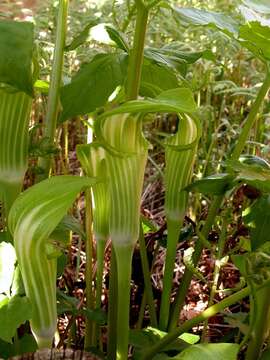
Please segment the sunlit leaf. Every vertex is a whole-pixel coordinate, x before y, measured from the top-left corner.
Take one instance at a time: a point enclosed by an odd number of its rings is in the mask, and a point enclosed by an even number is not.
[[[234,176],[230,175],[226,173],[221,173],[223,174],[217,174],[206,177],[196,181],[186,187],[187,192],[188,191],[197,191],[204,194],[220,195],[223,194],[233,186],[233,182]]]
[[[126,75],[127,59],[127,55],[123,54],[97,54],[90,63],[84,65],[76,75],[72,79],[71,83],[64,86],[61,91],[61,102],[63,107],[60,122],[77,115],[82,115],[93,112],[95,110],[99,107],[104,106],[110,96],[116,88],[117,86],[122,84]]]
[[[181,23],[185,24],[189,24],[205,26],[209,25],[222,31],[230,35],[237,36],[238,32],[238,23],[230,16],[225,14],[201,9],[191,8],[186,8],[174,7],[176,17]]]
[[[264,160],[257,157],[249,157],[251,156],[246,157],[242,156],[239,161],[227,161],[228,168],[227,169],[234,172],[236,175],[234,181],[236,184],[242,182],[252,186],[263,192],[270,192],[270,169],[268,165]]]
[[[88,24],[87,24],[83,30],[74,38],[70,44],[65,47],[65,50],[68,51],[74,50],[84,43],[88,38],[89,36],[89,32],[92,27],[96,26],[99,22],[98,20],[93,20]]]
[[[33,24],[28,22],[19,22],[8,20],[0,20],[0,51],[1,55],[0,60],[0,82],[8,85],[31,96],[33,95],[32,61],[33,57]]]
[[[10,299],[6,298],[0,302],[0,321],[1,325],[0,330],[0,338],[7,342],[11,342],[12,338],[15,334],[18,327],[20,325],[31,318],[32,314],[31,304],[28,298],[16,295]]]
[[[237,356],[239,349],[239,345],[230,343],[220,343],[216,344],[202,344],[194,345],[188,348],[183,351],[178,355],[172,358],[176,360],[200,360],[204,359],[211,360],[235,360]]]
[[[150,347],[162,339],[167,333],[155,328],[151,327],[147,327],[146,329],[138,330],[131,330],[129,337],[131,346],[132,345],[136,348],[136,352],[135,359],[140,358],[140,349],[143,353],[144,348]],[[196,343],[200,340],[200,337],[197,335],[187,333],[183,333],[177,340],[166,346],[163,350],[164,352],[173,351],[181,351]]]
[[[240,42],[258,57],[262,59],[270,60],[270,27],[262,25],[259,21],[253,21],[241,26],[239,32],[239,36]]]
[[[243,3],[247,6],[254,10],[259,12],[263,14],[270,14],[270,5],[269,0],[242,0]]]

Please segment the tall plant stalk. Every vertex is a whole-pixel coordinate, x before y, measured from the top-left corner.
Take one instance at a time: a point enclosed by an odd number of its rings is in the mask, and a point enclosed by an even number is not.
[[[218,286],[218,282],[220,274],[221,269],[224,264],[224,261],[222,261],[222,258],[225,246],[227,229],[229,216],[229,212],[231,212],[231,209],[227,209],[227,210],[224,215],[224,219],[216,250],[216,256],[214,269],[213,276],[213,280],[210,292],[208,303],[208,307],[212,306],[213,305]],[[204,326],[202,337],[202,341],[206,341],[207,337],[207,334],[208,322],[206,319]]]
[[[116,356],[117,360],[126,360],[128,356],[129,316],[130,296],[131,263],[133,251],[133,246],[119,247],[114,246],[113,235],[112,240],[115,250],[117,269],[117,293],[115,290],[110,294],[110,302],[117,304],[117,313],[116,332],[117,336],[116,347]],[[137,13],[136,18],[136,23],[133,47],[130,53],[126,89],[126,100],[132,100],[137,98],[139,93],[140,83],[144,52],[144,45],[147,26],[148,11],[141,0],[136,0]],[[127,240],[127,243],[132,243],[138,239],[131,239],[131,242]],[[116,299],[114,299],[111,295],[117,294]],[[114,340],[111,343],[111,351],[114,344]],[[113,320],[116,317],[112,314],[110,314]],[[110,322],[109,324],[109,329],[113,326]],[[117,243],[117,235],[115,241]]]
[[[148,17],[148,10],[145,6],[142,0],[136,0],[137,13],[136,18],[136,24],[134,38],[133,47],[130,52],[128,70],[126,88],[126,100],[133,100],[137,98],[139,94],[140,83],[141,79],[142,68],[144,53],[144,48]]]
[[[146,249],[144,236],[142,227],[141,225],[141,229],[139,239],[140,250],[141,260],[143,272],[144,280],[144,284],[146,297],[146,301],[148,305],[149,309],[150,320],[151,326],[157,328],[158,326],[154,300],[151,281],[151,275],[149,269],[148,261],[147,256],[147,251]],[[143,308],[144,310],[144,304],[143,306],[142,304]]]
[[[192,278],[193,274],[190,270],[186,268],[183,276],[182,281],[178,289],[175,302],[173,306],[169,327],[170,331],[176,327],[178,322],[180,310],[184,304],[185,298]],[[208,214],[206,221],[202,230],[202,236],[206,238],[211,228],[214,223],[216,215],[219,209],[223,199],[223,196],[217,196],[212,203],[210,208]],[[203,244],[198,240],[195,245],[195,249],[193,255],[193,262],[195,266],[196,266],[200,258],[203,248]]]
[[[91,189],[87,189],[85,192],[85,197],[86,219],[86,260],[87,258],[85,274],[86,288],[86,305],[88,309],[94,309],[94,296],[92,283],[93,281],[93,241],[92,222],[93,224],[92,208]],[[92,346],[94,341],[93,337],[94,323],[86,316],[85,325],[85,335],[84,348],[86,349]]]
[[[117,336],[116,323],[117,325],[117,308],[114,304],[118,304],[118,296],[117,277],[118,279],[117,270],[116,257],[115,252],[113,248],[113,244],[111,244],[110,270],[109,285],[109,298],[110,300],[108,306],[108,348],[107,355],[108,359],[115,360],[116,358]]]
[[[48,102],[47,110],[45,119],[44,138],[46,139],[48,146],[54,146],[55,142],[55,135],[57,124],[57,119],[59,111],[59,103],[60,89],[62,78],[62,74],[64,58],[64,50],[66,37],[67,23],[68,10],[69,0],[59,0],[59,4],[57,20],[57,26],[55,46],[54,53],[53,62],[50,80],[50,85],[49,89]],[[45,179],[49,176],[51,165],[51,156],[47,156],[39,159],[39,164],[43,171],[43,173],[39,180]]]
[[[264,101],[266,95],[270,87],[270,73],[267,68],[265,79],[261,87],[253,104],[250,112],[246,120],[242,130],[238,141],[231,155],[231,159],[234,160],[238,159],[246,144],[246,142],[249,136],[249,133],[255,122],[260,108]],[[186,267],[181,284],[177,292],[176,299],[173,308],[169,329],[173,329],[177,324],[180,312],[184,303],[185,299],[192,278],[192,274]],[[202,234],[206,239],[214,221],[216,212],[221,206],[224,196],[216,196],[211,206],[205,223],[202,232]],[[193,262],[196,267],[198,263],[203,249],[202,244],[198,241],[195,246],[195,250],[193,256]]]

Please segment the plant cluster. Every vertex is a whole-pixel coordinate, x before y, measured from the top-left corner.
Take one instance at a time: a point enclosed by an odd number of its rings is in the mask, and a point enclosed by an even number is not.
[[[0,246],[0,343],[1,356],[5,358],[28,351],[62,345],[65,339],[57,339],[57,316],[64,313],[85,317],[84,348],[110,360],[141,359],[215,359],[235,360],[240,353],[247,360],[268,358],[269,323],[270,255],[268,234],[270,211],[270,165],[262,155],[268,153],[264,141],[268,140],[265,101],[270,85],[270,6],[267,0],[242,0],[236,16],[197,7],[181,7],[168,1],[153,0],[113,1],[110,15],[102,17],[91,2],[84,5],[92,14],[75,36],[70,36],[70,27],[81,28],[69,15],[69,0],[60,0],[49,9],[56,10],[52,66],[43,42],[36,44],[34,24],[26,21],[0,19],[0,183],[1,219]],[[166,250],[160,309],[156,303],[151,280],[151,267],[148,262],[145,235],[155,227],[141,212],[141,200],[148,158],[164,182],[165,193],[164,208],[167,229]],[[56,281],[63,271],[71,231],[85,242],[85,307],[79,306],[76,300],[57,288]],[[208,283],[197,265],[205,248],[212,254],[214,261],[213,281],[208,284],[210,293],[207,308],[198,315],[179,325],[179,320],[193,276]],[[249,314],[236,322],[237,336],[226,342],[208,343],[208,319],[248,297],[250,308]],[[144,295],[140,311],[143,318],[146,308],[149,314],[149,327],[130,330],[130,289],[133,251],[137,243],[139,248],[144,280]],[[79,141],[75,151],[82,170],[81,176],[68,173],[69,121],[75,119],[87,134],[87,140]],[[230,260],[240,270],[242,281],[229,291],[229,295],[216,303],[222,269]],[[191,240],[183,256],[185,269],[179,287],[173,291],[174,268],[179,242]],[[110,248],[109,302],[107,315],[102,308],[105,248]],[[249,232],[231,250],[227,245],[231,225],[238,215],[238,220]],[[247,70],[242,71],[242,62],[257,69],[254,77],[264,80],[258,88],[248,87]],[[241,189],[249,189],[251,194],[241,205],[241,215],[234,213],[233,201]],[[79,194],[84,203],[84,226],[75,217],[71,209]],[[238,67],[215,46],[219,44],[237,49]],[[170,134],[162,132],[156,125],[159,118],[168,122],[171,115],[175,120],[175,128]],[[164,169],[148,154],[157,144],[164,154]],[[166,25],[168,14],[172,23],[162,33],[165,44],[157,38],[157,17]],[[185,217],[188,211],[194,215],[191,221],[193,228],[185,234]],[[192,334],[192,327],[203,324],[201,336]],[[191,48],[197,36],[204,40],[197,50]],[[33,110],[43,108],[41,118],[36,119]],[[218,241],[211,241],[210,233],[215,227]],[[180,37],[178,28],[189,29]],[[59,138],[62,132],[64,139],[63,149]],[[225,111],[232,111],[233,122]],[[154,258],[160,245],[155,244]],[[102,341],[105,330],[107,342]],[[103,12],[109,6],[105,1]],[[207,215],[199,218],[203,210]],[[20,326],[25,323],[22,335]],[[27,173],[28,187],[24,180]],[[120,8],[124,11],[117,17]]]

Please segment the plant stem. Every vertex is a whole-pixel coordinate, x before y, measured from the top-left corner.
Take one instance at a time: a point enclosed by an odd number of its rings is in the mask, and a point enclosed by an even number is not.
[[[173,221],[169,219],[167,221],[167,241],[166,258],[164,274],[163,283],[163,289],[162,294],[160,311],[159,326],[160,330],[166,331],[168,325],[170,310],[170,296],[172,287],[174,270],[175,258],[179,236],[180,235],[181,225],[178,221]]]
[[[171,330],[177,326],[178,321],[180,312],[184,303],[187,292],[193,275],[191,271],[186,268],[179,288],[178,289],[175,302],[173,308],[170,322],[169,326],[169,330]],[[208,215],[201,233],[206,239],[209,232],[214,222],[216,214],[219,209],[223,199],[223,195],[219,196],[216,196],[213,201],[209,210]],[[201,241],[197,241],[195,245],[195,249],[193,255],[193,260],[194,266],[197,266],[198,262],[200,258],[203,247]]]
[[[144,47],[148,16],[148,11],[147,9],[141,0],[136,0],[137,12],[135,32],[134,39],[133,48],[130,52],[128,70],[126,88],[126,100],[132,100],[137,98],[139,94],[141,76],[144,54]]]
[[[109,290],[108,325],[108,348],[107,355],[108,359],[112,360],[116,360],[116,353],[117,333],[116,329],[117,323],[117,308],[116,304],[118,303],[117,280],[117,270],[116,257],[114,249],[111,243],[111,250],[110,269],[109,286]]]
[[[100,310],[101,306],[102,287],[103,281],[103,272],[104,252],[106,243],[106,239],[100,237],[96,237],[96,241],[97,247],[96,246],[97,258],[97,264],[96,285],[96,301],[95,308]],[[95,344],[96,346],[99,336],[99,326],[97,323],[94,330],[94,334],[93,336]]]
[[[262,104],[270,86],[270,73],[268,70],[263,84],[258,93],[255,101],[253,104],[237,143],[231,155],[231,159],[236,160],[238,159],[245,146],[251,128],[256,120],[256,116]],[[187,269],[186,269],[180,286],[177,294],[170,323],[169,329],[173,329],[177,324],[178,319],[180,311],[184,303],[185,297],[189,287],[192,277],[192,273]],[[223,195],[219,196],[216,196],[210,209],[204,226],[202,232],[202,234],[206,239],[209,232],[214,221],[216,212],[220,208],[223,199]],[[196,242],[195,249],[193,256],[193,262],[195,266],[196,266],[200,258],[201,254],[203,248],[200,242]]]
[[[219,237],[218,244],[216,252],[216,256],[214,269],[213,276],[213,281],[212,285],[208,302],[208,307],[212,306],[214,302],[214,298],[216,294],[218,285],[219,276],[221,268],[224,264],[221,261],[225,245],[227,228],[229,215],[229,211],[231,211],[232,210],[228,208],[224,217],[224,221],[223,221],[221,233]],[[202,341],[206,341],[207,333],[208,322],[206,319],[204,326],[202,337],[201,336]]]
[[[140,251],[142,267],[143,271],[144,281],[145,291],[147,303],[149,307],[150,320],[151,326],[157,328],[157,318],[155,309],[155,305],[153,296],[151,280],[151,274],[149,270],[149,268],[146,249],[144,236],[142,226],[141,226],[139,239]]]
[[[57,123],[57,118],[59,110],[59,96],[62,77],[62,73],[64,56],[64,51],[66,35],[67,23],[68,8],[69,0],[60,0],[59,5],[57,21],[57,25],[56,40],[54,52],[54,56],[51,74],[50,85],[48,99],[48,106],[45,121],[44,137],[47,141],[49,147],[54,145],[55,134]],[[39,159],[39,166],[43,169],[44,173],[40,180],[47,178],[49,175],[51,164],[51,156],[47,156]]]
[[[218,303],[210,307],[197,316],[187,321],[181,326],[173,330],[159,341],[154,346],[149,349],[145,351],[144,355],[142,355],[141,360],[148,360],[152,359],[154,355],[160,351],[167,345],[178,338],[182,333],[189,331],[193,327],[220,312],[231,305],[236,303],[244,298],[250,294],[251,288],[247,287],[243,289],[226,298]]]
[[[261,349],[266,338],[269,334],[270,307],[269,304],[270,288],[269,286],[257,291],[253,294],[254,298],[254,302],[256,302],[255,309],[255,313],[252,315],[255,316],[254,320],[254,324],[250,324],[252,327],[251,332],[250,339],[247,350],[245,360],[251,360],[259,358],[260,356]]]
[[[143,294],[142,300],[141,302],[139,314],[137,323],[136,324],[136,329],[141,329],[143,324],[144,315],[146,304],[146,291],[144,291]]]
[[[117,262],[118,288],[118,294],[122,295],[117,297],[117,316],[116,331],[117,335],[116,360],[124,360],[128,359],[128,353],[129,331],[129,321],[130,299],[130,288],[131,270],[131,266],[133,250],[133,246],[127,245],[119,245],[115,250]],[[128,241],[127,244],[132,242]]]
[[[87,189],[85,192],[86,220],[86,269],[85,273],[86,289],[86,305],[88,309],[94,309],[94,297],[92,285],[93,275],[93,244],[92,221],[92,208],[91,189]],[[84,348],[87,349],[93,345],[93,323],[87,316],[85,327],[85,337]]]
[[[254,102],[249,114],[248,115],[240,134],[239,138],[233,151],[231,155],[231,159],[236,160],[238,159],[241,154],[241,153],[245,147],[250,131],[254,124],[256,120],[257,115],[263,102],[268,91],[270,86],[270,72],[268,71],[267,71],[265,79],[257,95],[255,102]]]

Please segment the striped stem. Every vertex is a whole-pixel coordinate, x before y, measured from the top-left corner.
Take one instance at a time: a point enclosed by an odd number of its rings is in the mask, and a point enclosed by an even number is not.
[[[173,274],[177,245],[180,232],[187,205],[188,193],[184,189],[189,183],[191,176],[194,160],[196,153],[198,137],[198,128],[197,123],[190,117],[184,116],[180,119],[178,132],[168,140],[165,153],[166,168],[165,169],[165,209],[167,220],[167,227],[168,231],[167,242],[167,249],[164,274],[162,298],[161,303],[159,326],[161,330],[166,330],[168,325],[170,309],[170,296],[173,279]]]
[[[118,302],[116,331],[117,335],[116,356],[117,360],[127,360],[128,350],[129,316],[131,261],[134,246],[139,236],[140,216],[140,201],[147,155],[148,144],[142,135],[141,131],[142,125],[142,119],[141,115],[120,114],[102,118],[99,123],[103,141],[106,140],[105,147],[107,144],[106,160],[109,179],[109,188],[111,209],[110,210],[110,234],[116,257],[118,279],[117,292],[122,296],[117,296]]]

